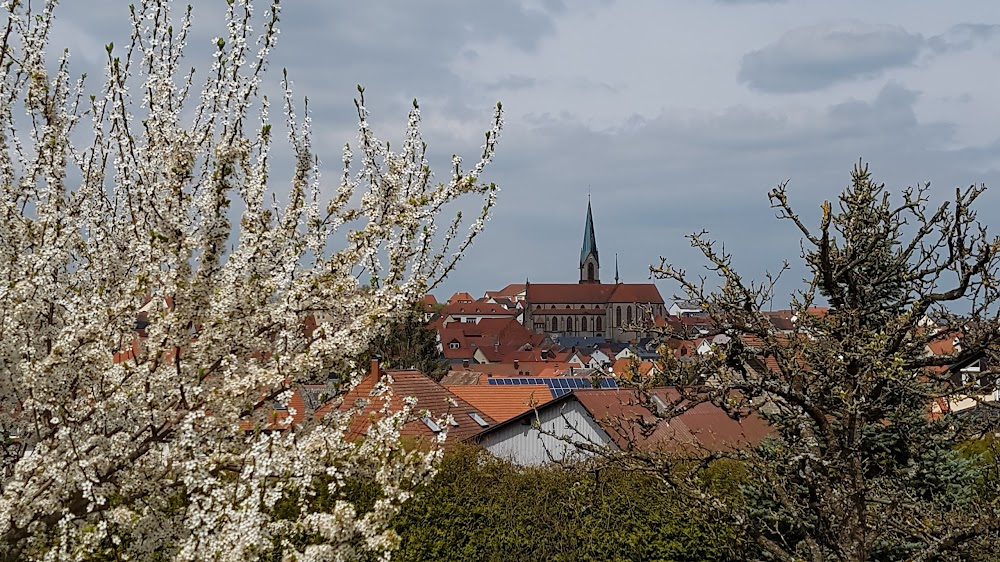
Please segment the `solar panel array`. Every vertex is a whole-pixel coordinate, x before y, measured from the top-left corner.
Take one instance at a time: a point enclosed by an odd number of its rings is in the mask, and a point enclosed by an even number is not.
[[[551,378],[537,377],[520,378],[516,377],[493,377],[488,379],[488,384],[496,386],[523,385],[533,385],[544,384],[548,386],[554,398],[564,395],[575,389],[593,389],[595,380],[589,377],[555,377]],[[609,377],[601,377],[597,379],[600,388],[607,389],[619,388],[614,379]]]

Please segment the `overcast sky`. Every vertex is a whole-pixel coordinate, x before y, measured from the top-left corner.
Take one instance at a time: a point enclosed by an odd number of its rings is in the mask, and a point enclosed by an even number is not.
[[[356,84],[363,84],[381,138],[400,140],[409,99],[421,100],[425,137],[437,159],[431,164],[443,178],[452,152],[474,159],[496,100],[505,104],[506,124],[497,157],[485,176],[503,190],[494,218],[437,298],[462,289],[478,295],[513,282],[576,282],[588,192],[592,195],[603,282],[613,280],[615,252],[624,281],[646,282],[649,266],[663,256],[695,273],[700,264],[683,235],[704,229],[726,244],[746,277],[757,277],[799,254],[799,237],[790,224],[775,221],[765,193],[780,181],[789,180],[792,201],[809,217],[848,182],[851,166],[863,157],[879,179],[894,189],[930,181],[935,199],[948,197],[957,185],[988,184],[979,217],[1000,232],[1000,106],[1000,4],[994,0],[947,2],[924,0],[763,1],[439,0],[416,2],[298,0],[282,4],[282,32],[271,69],[288,68],[298,96],[309,98],[327,178],[336,181],[341,145],[355,139],[353,104]],[[129,0],[62,0],[53,44],[70,47],[76,70],[101,63],[106,42],[126,43]],[[223,34],[222,0],[196,0],[191,63],[203,66],[213,36]],[[676,289],[661,285],[668,302]]]

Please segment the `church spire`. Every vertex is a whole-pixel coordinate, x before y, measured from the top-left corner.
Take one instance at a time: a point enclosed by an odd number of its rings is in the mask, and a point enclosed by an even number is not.
[[[620,283],[619,277],[618,260],[618,256],[616,252],[615,257],[615,283],[618,284]]]
[[[581,250],[580,263],[580,283],[600,283],[599,276],[599,258],[593,222],[591,202],[588,195],[588,204],[583,243]]]

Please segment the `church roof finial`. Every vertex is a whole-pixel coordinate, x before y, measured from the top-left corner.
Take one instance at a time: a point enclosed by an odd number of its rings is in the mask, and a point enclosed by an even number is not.
[[[615,283],[618,284],[620,283],[619,277],[618,260],[618,256],[616,252],[615,254]]]

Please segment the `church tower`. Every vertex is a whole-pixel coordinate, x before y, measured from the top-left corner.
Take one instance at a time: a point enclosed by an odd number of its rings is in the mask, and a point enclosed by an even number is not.
[[[593,222],[591,204],[588,196],[588,204],[586,221],[580,260],[580,284],[596,284],[600,283],[599,272],[599,259]]]

